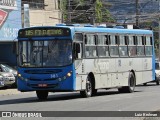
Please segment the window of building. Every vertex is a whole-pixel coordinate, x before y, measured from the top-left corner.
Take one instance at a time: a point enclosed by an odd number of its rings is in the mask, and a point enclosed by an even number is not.
[[[29,8],[32,9],[38,9],[36,10],[40,9],[44,9],[45,3],[44,5],[44,0],[22,0],[22,4],[29,4]]]

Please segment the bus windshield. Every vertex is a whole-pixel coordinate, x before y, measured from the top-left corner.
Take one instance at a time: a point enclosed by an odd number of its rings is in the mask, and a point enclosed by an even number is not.
[[[70,65],[72,62],[72,50],[71,41],[69,40],[52,40],[45,41],[47,40],[41,41],[35,41],[31,40],[29,41],[19,41],[19,66],[28,67],[58,67]]]

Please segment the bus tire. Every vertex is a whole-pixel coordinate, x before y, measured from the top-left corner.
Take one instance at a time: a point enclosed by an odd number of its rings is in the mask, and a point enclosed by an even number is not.
[[[86,83],[86,89],[82,91],[80,91],[80,95],[85,98],[91,97],[92,95],[92,91],[93,93],[92,89],[93,91],[91,79],[88,75]]]
[[[120,87],[122,88],[118,88],[118,90],[120,93],[124,93],[125,91],[125,87]]]
[[[39,100],[46,100],[48,96],[48,91],[42,90],[37,90],[36,93]]]
[[[156,80],[156,85],[159,85],[159,80]]]
[[[128,82],[128,86],[126,87],[126,91],[127,93],[131,93],[134,92],[135,86],[136,86],[136,82],[134,74],[131,72],[130,71]]]
[[[144,86],[148,85],[146,84],[148,83],[143,83]]]
[[[157,77],[155,77],[156,85],[159,85],[159,79],[157,79]],[[156,74],[154,75],[156,76]]]
[[[130,72],[128,80],[128,86],[123,86],[125,87],[118,88],[118,91],[121,93],[130,93],[134,92],[135,87],[136,83],[135,77],[133,73],[131,72]]]

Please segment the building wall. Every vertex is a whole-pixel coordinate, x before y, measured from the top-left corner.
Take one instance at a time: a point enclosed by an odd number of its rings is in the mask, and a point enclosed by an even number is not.
[[[59,0],[45,0],[44,5],[45,3],[45,6],[43,10],[37,10],[31,9],[29,10],[30,20],[30,26],[48,26],[52,25],[52,26],[58,23],[61,23],[61,14],[59,9],[58,11],[58,3],[57,1]]]
[[[16,52],[14,46],[15,48],[14,43],[15,42],[1,42],[0,45],[0,57],[1,55],[0,59],[0,63],[4,63],[8,64],[12,66],[16,66],[17,62],[16,61]]]
[[[30,13],[30,26],[45,26],[54,25],[61,22],[60,18],[59,20],[60,14],[61,13],[57,10],[52,11],[40,10],[30,10],[29,15]]]

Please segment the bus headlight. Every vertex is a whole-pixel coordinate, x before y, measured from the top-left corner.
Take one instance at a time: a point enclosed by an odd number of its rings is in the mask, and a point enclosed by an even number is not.
[[[68,72],[67,75],[69,78],[71,76],[71,72]]]
[[[18,78],[25,81],[28,81],[28,79],[21,76],[23,75],[19,74],[18,73]]]
[[[60,78],[58,78],[59,81],[66,80],[69,76],[70,78],[72,74],[72,70],[71,72],[69,72],[64,76]]]
[[[16,75],[19,77],[21,77],[21,74]]]

